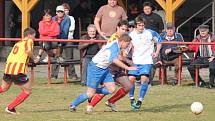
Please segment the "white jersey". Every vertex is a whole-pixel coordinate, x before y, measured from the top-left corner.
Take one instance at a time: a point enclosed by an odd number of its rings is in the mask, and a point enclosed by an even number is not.
[[[108,44],[106,45],[92,58],[92,62],[95,63],[96,66],[101,68],[106,69],[113,61],[113,60],[117,59],[120,52],[120,49],[118,44],[118,40],[114,41],[110,43],[106,43]]]
[[[133,45],[134,49],[132,57],[132,60],[134,64],[153,64],[153,61],[152,54],[154,51],[154,44],[155,42],[160,43],[162,41],[161,38],[158,33],[149,29],[144,29],[144,31],[140,33],[136,33],[138,32],[134,29],[133,31],[129,33],[129,35],[132,39],[132,41],[131,41]]]

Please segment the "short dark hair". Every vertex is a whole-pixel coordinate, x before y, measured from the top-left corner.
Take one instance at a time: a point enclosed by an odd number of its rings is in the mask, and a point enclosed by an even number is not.
[[[153,8],[153,5],[149,2],[144,2],[143,4],[143,8],[146,6],[148,6],[152,8]]]
[[[142,23],[146,24],[146,19],[143,17],[139,15],[139,16],[136,17],[134,23],[136,26],[137,24],[138,23]]]
[[[36,34],[36,32],[33,28],[28,27],[30,28],[26,28],[24,31],[24,37],[28,37],[26,36],[31,35]]]
[[[123,26],[124,25],[129,26],[128,21],[126,20],[120,20],[117,25],[119,27]]]
[[[51,10],[49,9],[45,9],[43,15],[47,15],[47,14],[52,16]]]
[[[133,39],[127,34],[124,34],[120,36],[118,41],[122,41],[129,42]]]

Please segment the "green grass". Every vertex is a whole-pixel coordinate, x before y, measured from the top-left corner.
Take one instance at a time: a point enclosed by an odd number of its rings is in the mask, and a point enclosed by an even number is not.
[[[146,96],[142,106],[139,111],[131,111],[129,104],[129,100],[128,96],[125,97],[116,104],[121,112],[111,112],[109,108],[104,105],[104,102],[107,100],[108,96],[99,103],[95,108],[93,114],[86,114],[85,112],[87,103],[83,103],[77,108],[77,112],[69,112],[68,107],[71,101],[81,93],[85,91],[87,88],[74,83],[70,83],[67,87],[62,84],[54,84],[50,86],[45,85],[47,79],[37,79],[36,83],[33,88],[33,94],[23,103],[17,107],[17,110],[22,113],[19,115],[10,115],[5,113],[4,109],[7,104],[15,98],[15,97],[20,91],[16,86],[12,86],[10,90],[4,94],[0,95],[0,121],[214,121],[215,107],[215,89],[197,88],[190,86],[175,86],[175,87],[166,85],[164,86],[152,86]],[[194,115],[190,110],[190,106],[193,101],[198,101],[203,103],[204,109],[203,113],[199,115]],[[139,91],[139,87],[135,92]]]

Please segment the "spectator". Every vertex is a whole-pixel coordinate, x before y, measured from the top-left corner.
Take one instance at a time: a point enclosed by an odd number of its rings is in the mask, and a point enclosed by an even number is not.
[[[58,37],[58,39],[68,39],[69,28],[71,23],[70,20],[70,18],[69,17],[65,15],[64,8],[61,4],[60,6],[57,6],[56,11],[56,16],[53,17],[52,20],[57,21],[59,23],[60,27],[60,33]],[[58,75],[60,66],[56,64],[53,64],[51,70],[51,78],[56,78],[54,79],[58,78]],[[59,44],[60,48],[59,56],[57,60],[60,62],[64,61],[62,57],[63,47],[66,46],[67,42],[62,42]]]
[[[174,53],[173,50],[177,48],[178,45],[172,44],[163,44],[161,50],[160,54],[161,58],[161,61],[166,64],[173,64],[175,68],[175,75],[173,79],[172,81],[171,79],[171,81],[173,85],[177,84],[178,80],[177,78],[178,76],[178,54]],[[164,41],[174,42],[172,41],[177,42],[182,42],[184,41],[182,35],[179,33],[175,32],[175,27],[173,23],[167,23],[166,30],[166,32],[163,32],[161,35],[161,36]],[[165,71],[165,77],[167,77],[166,74],[166,68]]]
[[[57,22],[52,20],[51,18],[51,16],[52,18],[50,9],[48,9],[44,10],[44,12],[43,18],[39,23],[39,28],[38,30],[40,35],[40,39],[53,39],[58,37],[56,36],[58,36],[60,32],[60,28],[58,23]],[[48,54],[53,57],[54,55],[54,53],[50,50],[52,49],[56,49],[58,47],[58,43],[56,42],[40,42],[40,46],[41,48],[39,49],[39,53],[37,57],[38,61],[40,59],[44,50],[49,52],[48,53]],[[46,56],[46,57],[43,61],[43,62],[47,62],[48,60],[48,56]]]
[[[133,20],[139,15],[139,11],[137,5],[134,3],[132,3],[129,7],[128,16],[128,20],[131,21]]]
[[[215,72],[215,45],[189,45],[189,48],[190,50],[195,52],[195,59],[188,67],[188,71],[189,71],[191,76],[194,82],[196,74],[195,73],[195,67],[192,65],[199,64],[208,64],[209,66],[209,73],[210,71],[209,78],[209,83],[208,88],[213,88],[215,85],[214,86]],[[214,42],[215,40],[215,36],[211,34],[209,34],[209,26],[207,25],[200,25],[199,28],[199,32],[200,34],[195,38],[194,38],[192,42]],[[205,82],[203,80],[198,73],[199,79],[199,85],[200,87],[205,86]]]
[[[146,19],[146,24],[145,28],[153,30],[159,33],[160,33],[162,32],[164,28],[164,24],[162,18],[157,14],[152,12],[152,7],[153,7],[151,3],[149,2],[145,2],[143,5],[143,13],[139,14]]]
[[[71,22],[69,29],[68,39],[73,39],[73,36],[75,28],[75,21],[74,17],[69,15],[71,7],[70,9],[70,7],[68,3],[63,3],[65,4],[61,4],[64,6],[65,14],[66,15],[70,18],[70,22]],[[77,75],[75,71],[75,67],[74,64],[70,64],[68,69],[68,73],[69,77],[70,78],[74,80],[77,80],[78,79]],[[65,55],[67,59],[73,59],[73,48],[66,48],[65,51]],[[75,45],[71,42],[68,42],[67,45]]]
[[[123,20],[127,19],[127,16],[125,12],[122,7],[118,6],[117,4],[117,0],[108,0],[108,4],[101,7],[98,11],[94,20],[94,23],[96,27],[98,32],[101,36],[105,38],[109,38],[114,32],[116,32],[117,23],[121,20]]]
[[[90,43],[79,43],[78,49],[79,48],[82,52],[82,76],[81,83],[82,85],[86,85],[87,77],[87,67],[89,63],[92,59],[93,56],[98,52],[100,48],[98,43],[92,42],[88,42]],[[87,27],[87,35],[84,35],[80,38],[82,39],[87,40],[101,40],[102,38],[96,33],[96,29],[95,25],[91,24]]]

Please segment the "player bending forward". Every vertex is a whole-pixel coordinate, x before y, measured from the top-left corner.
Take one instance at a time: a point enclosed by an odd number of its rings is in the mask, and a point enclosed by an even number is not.
[[[70,105],[70,111],[75,111],[77,106],[81,103],[87,100],[87,99],[91,99],[94,95],[95,93],[102,94],[106,94],[104,95],[110,94],[114,92],[116,87],[115,84],[113,77],[108,68],[108,66],[112,63],[113,63],[122,68],[128,70],[136,70],[136,67],[129,67],[123,63],[118,59],[118,56],[120,52],[120,49],[124,49],[130,44],[131,40],[131,39],[127,34],[123,34],[119,39],[118,41],[114,41],[106,45],[94,56],[92,60],[88,66],[87,81],[87,85],[88,87],[86,92],[82,94],[73,101]],[[99,89],[100,82],[104,84],[104,87],[100,87]]]

